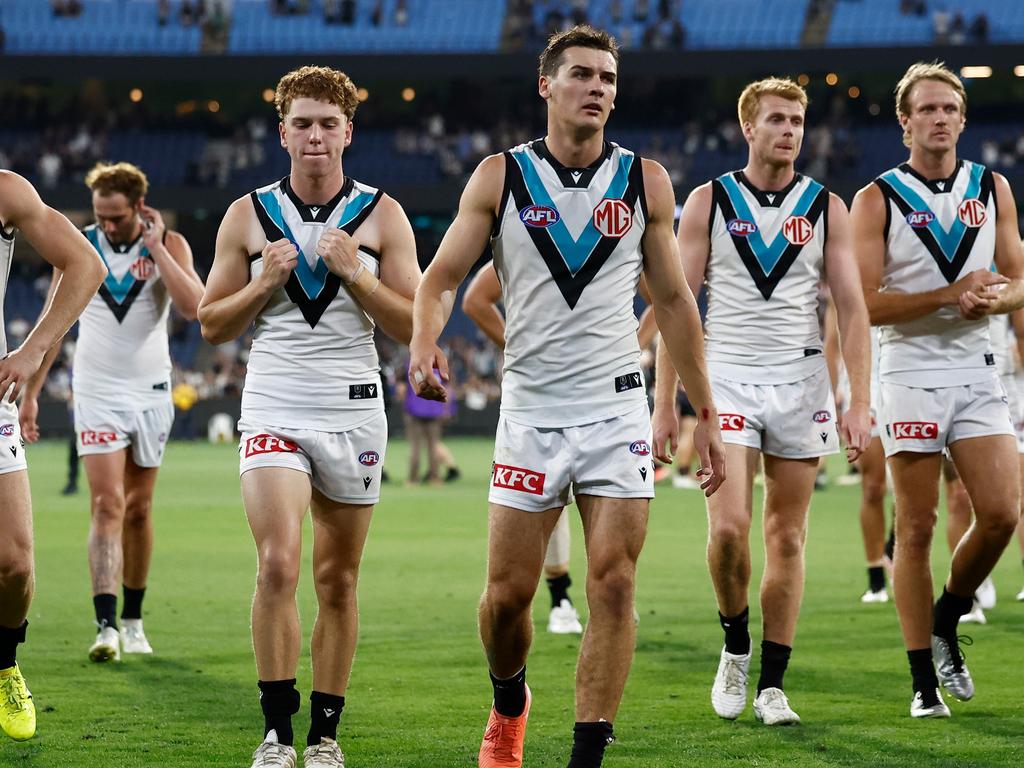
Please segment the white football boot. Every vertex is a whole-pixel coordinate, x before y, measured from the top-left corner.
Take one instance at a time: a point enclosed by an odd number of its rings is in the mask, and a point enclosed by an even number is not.
[[[784,725],[797,724],[801,722],[799,715],[793,711],[789,704],[787,696],[781,689],[772,687],[762,690],[755,699],[753,707],[756,719],[767,725]]]
[[[737,718],[744,711],[747,701],[747,687],[751,654],[731,654],[723,647],[718,668],[711,692],[711,700],[714,710],[720,717],[732,720]]]
[[[152,654],[153,650],[144,634],[142,619],[121,619],[120,636],[122,647],[122,651],[126,654]]]
[[[320,743],[306,748],[303,753],[303,762],[304,768],[344,768],[344,755],[336,741],[326,737],[321,737]]]
[[[571,602],[567,599],[562,599],[559,604],[551,609],[547,628],[549,633],[558,634],[581,634],[583,630],[577,611]]]
[[[95,662],[120,661],[120,638],[118,630],[109,626],[103,626],[99,631],[94,642],[89,650],[89,659]]]
[[[293,747],[278,743],[276,731],[270,730],[264,740],[257,748],[253,754],[253,761],[250,768],[296,768],[296,753]]]

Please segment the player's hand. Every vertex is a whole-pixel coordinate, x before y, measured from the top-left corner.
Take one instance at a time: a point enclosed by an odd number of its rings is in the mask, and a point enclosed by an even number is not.
[[[36,443],[39,437],[39,431],[37,422],[38,412],[38,402],[36,398],[26,395],[19,404],[19,421],[22,438],[28,443]]]
[[[678,448],[679,428],[679,421],[673,404],[667,408],[655,408],[652,418],[653,448],[654,457],[660,462],[668,464],[672,463],[674,455]],[[666,442],[669,446],[666,451]]]
[[[721,437],[720,426],[717,414],[712,414],[699,420],[694,430],[694,446],[700,461],[700,468],[697,472],[696,476],[706,497],[713,495],[726,479],[726,465],[724,444]]]
[[[839,418],[840,435],[845,446],[847,461],[852,464],[864,453],[870,443],[871,419],[869,405],[862,403],[852,402],[850,406]]]
[[[361,263],[357,256],[357,252],[360,244],[359,240],[338,228],[326,228],[316,245],[316,252],[323,260],[329,271],[340,277],[347,283],[351,282]]]
[[[151,252],[159,245],[163,244],[163,239],[166,231],[166,227],[161,214],[157,209],[145,205],[141,205],[139,212],[144,225],[143,232],[143,243],[147,249]]]
[[[298,252],[297,246],[285,237],[266,245],[262,252],[263,269],[260,278],[266,286],[272,290],[282,287],[288,280],[297,264]]]
[[[36,373],[42,363],[43,355],[34,352],[22,346],[0,360],[0,403],[4,400],[12,404],[17,400],[29,379]]]
[[[978,320],[992,313],[996,307],[1001,291],[1005,289],[1005,283],[998,283],[973,291],[966,291],[959,296],[958,306],[961,316],[969,320]]]
[[[410,346],[409,382],[416,394],[425,399],[447,402],[447,392],[443,383],[450,380],[448,361],[442,350],[434,343],[423,343],[413,339]],[[435,368],[440,373],[440,381],[434,372]]]
[[[978,269],[969,273],[949,286],[948,303],[952,305],[958,305],[963,294],[968,292],[980,295],[992,286],[1004,285],[1010,282],[1009,278],[988,269]]]

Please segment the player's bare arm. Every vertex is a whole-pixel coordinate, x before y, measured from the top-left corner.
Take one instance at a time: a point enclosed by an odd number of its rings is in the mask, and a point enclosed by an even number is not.
[[[39,437],[38,420],[38,398],[45,384],[49,371],[61,351],[61,344],[57,343],[48,349],[37,371],[27,380],[18,411],[19,423],[23,439],[29,443],[36,443]],[[49,308],[56,290],[63,276],[60,270],[55,269],[52,274],[51,280],[40,316]]]
[[[710,250],[710,236],[707,225],[712,196],[711,183],[706,183],[692,191],[683,207],[678,227],[677,246],[687,284],[693,297],[698,294],[704,281],[704,274]],[[652,424],[655,456],[661,461],[670,462],[677,448],[678,440],[678,420],[675,408],[675,401],[679,378],[663,336],[659,342],[657,350],[654,412]]]
[[[656,162],[644,160],[644,181],[649,217],[641,245],[644,257],[644,270],[662,339],[668,351],[672,365],[679,374],[698,416],[698,422],[694,434],[694,443],[700,457],[701,468],[697,473],[706,496],[713,494],[725,479],[725,455],[704,358],[703,335],[699,312],[692,292],[685,279],[672,226],[675,207],[674,193],[667,172]]]
[[[199,304],[198,315],[204,339],[213,344],[219,344],[240,337],[252,323],[275,291],[286,283],[297,263],[298,252],[294,244],[284,238],[268,244],[258,224],[250,197],[246,196],[235,201],[229,208],[218,230],[214,260],[203,297]],[[263,260],[263,272],[254,280],[249,280],[249,257],[250,253],[261,253]]]
[[[157,209],[142,204],[139,213],[144,223],[143,238],[144,244],[155,262],[172,303],[179,314],[187,320],[193,320],[197,318],[198,305],[203,296],[204,286],[193,265],[193,255],[187,240],[179,233],[167,230],[161,214]]]
[[[870,440],[870,327],[858,268],[852,250],[849,215],[844,202],[834,194],[830,194],[829,209],[829,229],[824,251],[825,275],[835,307],[843,358],[850,382],[851,400],[848,408],[840,420],[841,435],[846,446],[848,461],[854,462],[867,447]]]
[[[996,239],[994,259],[998,273],[1010,280],[1005,285],[983,289],[981,293],[967,292],[960,295],[960,312],[965,318],[975,319],[988,314],[1000,314],[1012,312],[1024,306],[1024,250],[1021,245],[1016,206],[1012,191],[1004,176],[994,173],[997,214],[996,229]]]
[[[647,305],[639,318],[637,335],[640,348],[644,350],[648,348],[657,336],[658,332],[657,322],[653,307],[651,304],[650,292],[646,284],[646,279],[642,274],[638,288],[638,294]]]
[[[908,322],[928,315],[943,307],[958,305],[961,295],[967,292],[977,293],[997,284],[1007,283],[1008,279],[1002,275],[983,269],[975,270],[947,287],[916,293],[903,293],[895,291],[881,291],[881,285],[886,245],[885,238],[885,223],[887,219],[887,204],[881,191],[876,184],[872,183],[861,189],[855,197],[851,210],[853,237],[865,301],[872,325],[890,325]]]
[[[0,221],[21,231],[32,246],[46,261],[66,275],[67,279],[61,280],[50,302],[21,346],[0,361],[0,396],[13,386],[8,396],[11,403],[15,401],[30,378],[39,368],[47,351],[61,339],[81,313],[104,279],[107,271],[98,255],[84,237],[63,215],[43,203],[33,187],[22,176],[0,170]]]
[[[492,260],[479,270],[471,281],[464,293],[462,303],[462,309],[485,334],[498,348],[504,349],[504,333],[505,327],[504,318],[497,306],[502,296],[500,283]]]
[[[432,262],[425,272],[414,302],[413,317],[414,328],[410,348],[410,382],[419,396],[442,401],[446,399],[445,389],[432,372],[436,367],[445,381],[449,378],[447,359],[438,346],[437,341],[453,309],[457,289],[487,245],[496,216],[504,180],[504,156],[492,155],[481,162],[471,177],[461,198],[457,215],[442,241]]]
[[[407,344],[412,336],[412,301],[421,276],[416,255],[415,238],[410,224],[401,206],[391,197],[384,195],[368,221],[352,236],[337,228],[326,228],[318,243],[317,251],[330,271],[341,277],[350,292],[383,331],[399,342]],[[376,277],[361,264],[356,254],[364,230],[379,243],[380,260],[380,278]]]

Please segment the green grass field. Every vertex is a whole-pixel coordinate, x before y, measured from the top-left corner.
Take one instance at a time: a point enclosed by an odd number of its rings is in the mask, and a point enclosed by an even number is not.
[[[1012,600],[1024,576],[1015,542],[994,573],[1000,600],[987,626],[965,629],[975,638],[968,660],[979,691],[971,703],[952,702],[952,720],[919,722],[909,719],[909,673],[892,604],[863,606],[857,601],[866,584],[857,515],[858,487],[833,487],[814,496],[808,546],[808,587],[786,689],[804,725],[770,730],[755,722],[750,708],[737,722],[721,721],[711,711],[708,694],[722,640],[704,560],[705,512],[699,493],[660,487],[639,572],[638,606],[641,617],[636,658],[605,764],[610,768],[655,768],[673,766],[1020,766],[1024,761],[1024,604]],[[155,555],[146,604],[146,629],[157,654],[102,666],[90,664],[85,653],[94,636],[85,543],[88,524],[87,493],[61,498],[66,447],[55,442],[30,449],[36,523],[38,582],[27,643],[19,657],[39,710],[39,735],[27,744],[0,740],[0,766],[81,767],[190,766],[246,768],[262,732],[248,622],[256,558],[238,496],[237,455],[231,446],[171,445],[157,490]],[[488,441],[451,440],[465,479],[444,488],[386,487],[369,537],[361,580],[361,637],[340,735],[350,768],[442,768],[474,765],[491,690],[476,632],[475,609],[484,578]],[[535,699],[526,746],[525,766],[564,768],[571,740],[574,666],[579,640],[544,633],[548,594],[542,589],[535,604],[538,629],[528,671]],[[309,636],[316,607],[307,559],[299,597],[305,639]],[[295,720],[297,739],[306,735],[310,673],[308,649],[297,673],[304,706]],[[585,615],[582,588],[585,562],[574,519],[573,595]],[[403,476],[406,444],[395,441],[386,460],[392,478]],[[949,561],[944,545],[936,547],[935,568],[940,580]],[[751,626],[760,621],[755,594]]]

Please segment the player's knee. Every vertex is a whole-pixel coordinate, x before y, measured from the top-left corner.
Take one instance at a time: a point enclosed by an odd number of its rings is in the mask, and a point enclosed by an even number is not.
[[[4,594],[20,594],[30,590],[34,576],[32,558],[29,551],[9,554],[0,561],[0,586]]]
[[[898,534],[896,540],[896,546],[899,552],[928,558],[930,552],[937,515],[933,512],[927,515],[922,515],[913,520],[901,519],[898,525]]]
[[[588,601],[591,606],[600,606],[616,614],[631,614],[634,599],[635,581],[635,564],[627,560],[622,560],[607,564],[591,563],[588,575],[587,589]]]
[[[767,551],[777,559],[796,559],[802,557],[805,543],[805,529],[786,526],[780,526],[774,528],[766,529],[765,534]]]
[[[152,503],[150,499],[129,499],[126,504],[125,511],[125,526],[131,528],[142,528],[146,526],[149,520],[152,509]]]
[[[1010,505],[989,511],[989,512],[977,515],[976,524],[979,529],[986,539],[1002,541],[1008,541],[1016,529],[1020,518],[1019,511]]]
[[[489,609],[498,616],[514,616],[530,608],[535,590],[530,588],[524,581],[512,579],[493,579],[488,583],[485,595],[485,602]]]
[[[294,594],[297,587],[299,571],[299,565],[298,558],[289,553],[272,549],[268,549],[260,552],[257,579],[257,591],[273,594]]]
[[[125,513],[125,498],[123,494],[113,490],[107,490],[101,489],[93,493],[92,500],[92,514],[96,525],[100,527],[115,526],[120,526],[124,519]]]
[[[747,527],[735,521],[726,519],[715,519],[710,523],[709,534],[711,546],[724,554],[739,553],[746,547],[749,533]]]
[[[869,480],[866,478],[862,478],[862,500],[872,505],[883,504],[886,493],[886,485],[885,481]]]
[[[321,567],[316,570],[315,579],[316,592],[320,608],[340,610],[353,604],[356,600],[358,581],[358,567]]]

